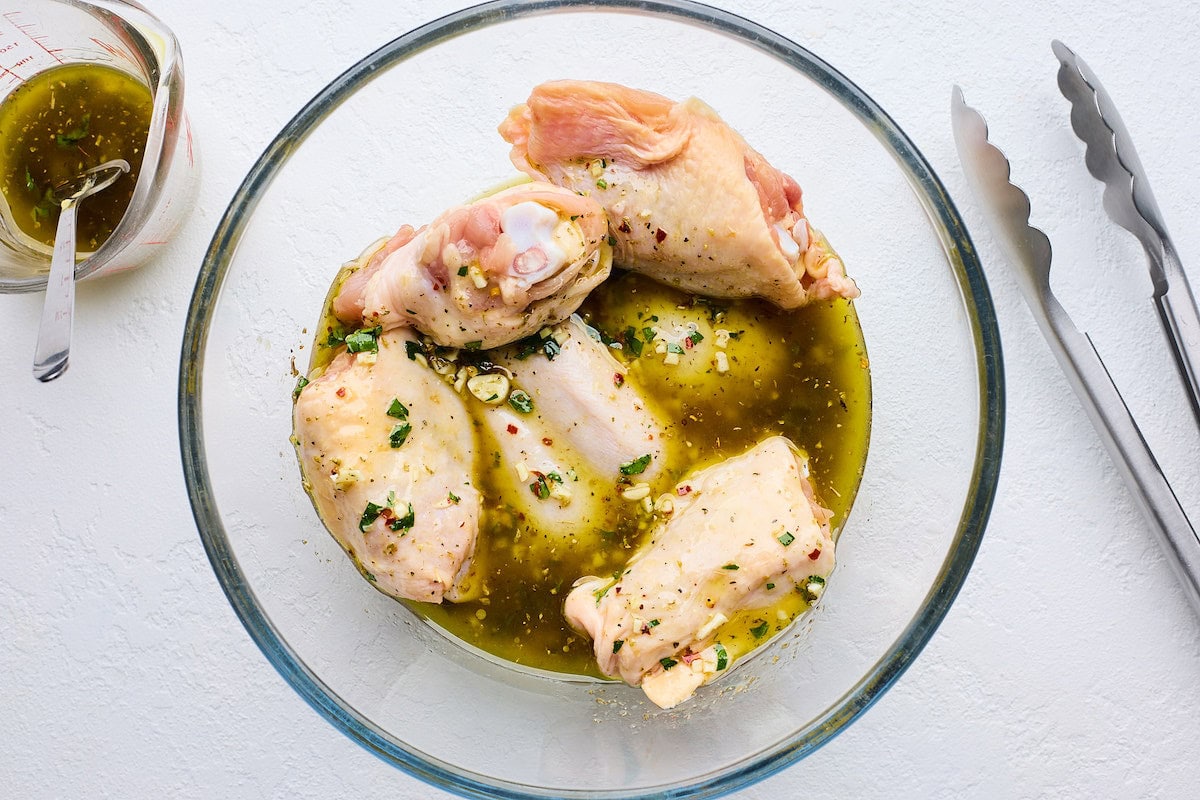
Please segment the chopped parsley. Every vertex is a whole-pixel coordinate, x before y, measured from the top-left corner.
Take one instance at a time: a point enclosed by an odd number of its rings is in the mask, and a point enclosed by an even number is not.
[[[619,469],[620,473],[627,476],[636,475],[643,473],[649,464],[652,458],[651,454],[644,454],[636,459],[620,464]]]
[[[610,247],[616,245],[617,241],[616,237],[610,233],[607,238],[607,242]]]
[[[361,329],[345,336],[345,342],[348,352],[354,353],[365,352],[377,353],[379,350],[378,337],[382,332],[382,326],[378,326],[368,329]]]
[[[694,298],[694,304],[702,306],[706,308],[708,312],[710,322],[719,322],[725,315],[728,308],[707,298],[699,297]]]
[[[56,143],[61,147],[70,148],[75,146],[90,134],[90,114],[84,114],[82,117],[82,124],[74,128],[65,134],[60,134],[56,135]]]
[[[649,627],[655,627],[659,625],[661,621],[657,619],[653,619],[648,622]]]
[[[651,327],[643,327],[642,332],[645,342],[649,343],[655,339],[656,335],[655,330]]]
[[[293,400],[296,400],[299,396],[304,387],[308,385],[310,381],[305,376],[301,375],[298,379],[295,388],[293,389],[292,396]]]
[[[461,266],[457,271],[457,276],[462,277],[466,276],[468,273],[468,266]]]
[[[510,392],[508,401],[509,405],[515,410],[524,414],[530,414],[533,410],[533,401],[529,394],[519,389]]]
[[[765,586],[768,591],[774,589],[776,585],[772,582],[768,582]]]
[[[384,507],[376,504],[372,502],[368,502],[358,524],[361,532],[366,532],[367,528],[377,520]]]
[[[448,494],[448,500],[452,503],[457,504],[460,502],[461,498],[450,491]]]
[[[795,541],[795,536],[789,532],[785,532],[781,535],[777,537],[777,538],[781,545],[785,546],[785,547],[791,544]]]
[[[393,398],[386,412],[387,416],[402,420],[407,420],[409,413],[409,409],[396,398]]]
[[[624,640],[614,640],[612,647],[612,653],[615,654],[620,651],[624,643]]]
[[[407,513],[403,516],[392,519],[388,524],[388,528],[393,531],[408,530],[412,528],[415,523],[415,511],[410,501],[407,505]]]
[[[814,575],[809,577],[800,584],[796,585],[796,590],[803,598],[806,602],[811,603],[815,602],[821,592],[820,590],[814,591],[811,586],[825,587],[825,579],[819,576]]]
[[[683,347],[679,344],[675,342],[668,342],[666,346],[667,352],[682,355],[685,351]]]
[[[515,357],[519,360],[524,360],[528,358],[538,351],[541,347],[541,341],[536,335],[527,337],[519,342]]]
[[[550,489],[545,475],[538,473],[533,473],[536,477],[534,482],[528,485],[531,491],[539,500],[544,500],[550,498]]]
[[[664,670],[669,670],[675,666],[679,663],[674,659],[670,657],[666,657],[661,659],[660,659],[659,663],[663,666]]]
[[[760,624],[750,629],[751,634],[753,635],[755,639],[760,639],[768,633],[769,625],[767,621],[763,620]]]
[[[729,563],[722,566],[721,569],[726,570],[734,571],[740,569],[739,565],[735,563]]]
[[[608,182],[602,178],[596,181],[596,185],[599,189],[604,190],[608,188]]]
[[[697,330],[692,330],[687,334],[686,339],[691,342],[692,346],[698,343],[704,339],[704,336]]]
[[[639,339],[635,330],[633,327],[627,327],[623,335],[624,344],[635,357],[641,356],[643,350],[643,341]]]
[[[408,340],[405,343],[405,348],[407,356],[410,360],[415,360],[417,355],[423,355],[423,349],[418,341]]]
[[[543,336],[539,332],[519,341],[515,357],[519,360],[525,360],[540,350],[544,353],[549,360],[553,360],[561,350],[561,346],[553,336]]]
[[[724,646],[720,642],[714,645],[717,659],[716,666],[716,670],[719,671],[726,669],[728,665],[728,654]]]
[[[389,435],[389,440],[391,448],[398,448],[402,446],[411,432],[412,428],[411,424],[407,423],[395,425]]]
[[[330,328],[326,342],[326,346],[333,347],[339,346],[345,343],[346,336],[346,332],[342,327]]]

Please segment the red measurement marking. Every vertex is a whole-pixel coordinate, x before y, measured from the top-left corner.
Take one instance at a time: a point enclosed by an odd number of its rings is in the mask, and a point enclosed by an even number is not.
[[[43,35],[35,35],[30,32],[36,30],[36,26],[32,24],[22,24],[15,22],[12,18],[18,12],[14,12],[10,15],[6,15],[11,23],[19,30],[26,35],[29,40],[60,64],[64,64],[63,60],[56,54],[62,49],[53,49],[46,47],[43,41],[46,37]]]
[[[121,47],[108,44],[93,37],[89,37],[92,42],[110,54],[118,58],[121,58],[132,63],[136,63],[130,54]]]
[[[187,146],[188,166],[194,166],[193,147],[193,140],[190,125],[190,121],[185,114],[184,119]]]
[[[37,25],[30,23],[21,23],[19,19],[22,12],[17,11],[3,12],[3,18],[17,31],[52,58],[59,64],[64,64],[63,60],[59,56],[60,48],[49,48],[44,43],[46,37],[36,33]],[[34,56],[28,55],[13,63],[0,67],[0,76],[8,77],[20,84],[24,79],[14,71],[21,67],[32,64],[35,60]],[[4,52],[18,46],[19,42],[14,42],[3,48]]]

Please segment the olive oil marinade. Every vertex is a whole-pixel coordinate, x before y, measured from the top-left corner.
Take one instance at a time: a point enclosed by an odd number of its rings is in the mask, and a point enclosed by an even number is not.
[[[772,434],[784,434],[808,453],[818,497],[835,512],[834,527],[841,526],[857,489],[865,461],[870,421],[870,379],[864,344],[854,307],[847,301],[817,302],[796,311],[783,311],[761,301],[704,301],[630,273],[616,275],[590,295],[580,314],[608,340],[621,346],[614,351],[629,367],[628,380],[662,409],[668,419],[668,469],[653,491],[664,491],[692,471],[740,453]],[[594,520],[594,535],[569,541],[531,529],[490,484],[492,455],[482,434],[480,490],[484,493],[484,512],[473,570],[485,593],[476,601],[435,605],[409,603],[416,611],[472,645],[519,664],[558,672],[599,676],[588,638],[571,630],[562,617],[562,602],[575,580],[585,575],[606,575],[623,567],[655,520],[633,503],[615,503],[605,520]],[[656,352],[652,328],[662,329],[670,323],[696,325],[701,337],[712,337],[714,329],[729,337],[726,372],[713,368],[710,349],[688,367],[690,353],[673,365]],[[735,658],[759,645],[808,606],[800,595],[788,595],[777,607],[729,621],[720,638]],[[698,339],[696,349],[712,344]]]
[[[132,170],[79,207],[77,225],[78,251],[93,252],[111,235],[130,203],[143,158],[154,104],[148,86],[117,68],[96,64],[69,64],[44,70],[14,90],[0,106],[0,187],[18,230],[43,245],[53,245],[60,208],[51,195],[53,186],[103,162],[119,158],[128,161]]]

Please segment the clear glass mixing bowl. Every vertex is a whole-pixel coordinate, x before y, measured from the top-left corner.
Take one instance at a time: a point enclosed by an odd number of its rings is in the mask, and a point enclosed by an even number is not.
[[[287,681],[328,721],[382,759],[441,788],[474,797],[713,797],[746,785],[803,758],[843,729],[888,688],[920,652],[953,601],[977,551],[997,484],[1003,429],[1003,368],[993,308],[974,249],[945,190],[911,142],[869,97],[814,54],[760,26],[721,11],[685,2],[495,2],[446,17],[391,41],[335,79],[286,126],[246,177],[216,231],[195,288],[184,337],[179,392],[181,444],[187,484],[199,531],[221,584],[251,636]],[[659,711],[625,685],[557,680],[518,672],[456,646],[363,580],[320,524],[303,489],[289,438],[294,359],[303,370],[323,297],[339,265],[404,222],[419,222],[514,173],[495,125],[538,83],[558,76],[612,80],[674,97],[700,96],[804,188],[806,209],[835,245],[864,293],[856,303],[871,359],[874,411],[871,445],[860,493],[841,535],[837,569],[816,612],[721,684],[672,711]]]

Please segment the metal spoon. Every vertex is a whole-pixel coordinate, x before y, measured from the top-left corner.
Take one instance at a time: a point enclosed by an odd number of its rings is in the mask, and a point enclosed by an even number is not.
[[[103,163],[55,186],[51,195],[59,201],[61,211],[56,231],[55,243],[39,332],[33,367],[34,377],[46,383],[58,377],[67,369],[72,334],[73,320],[76,243],[76,214],[79,201],[108,187],[131,168],[127,161],[119,159]]]

